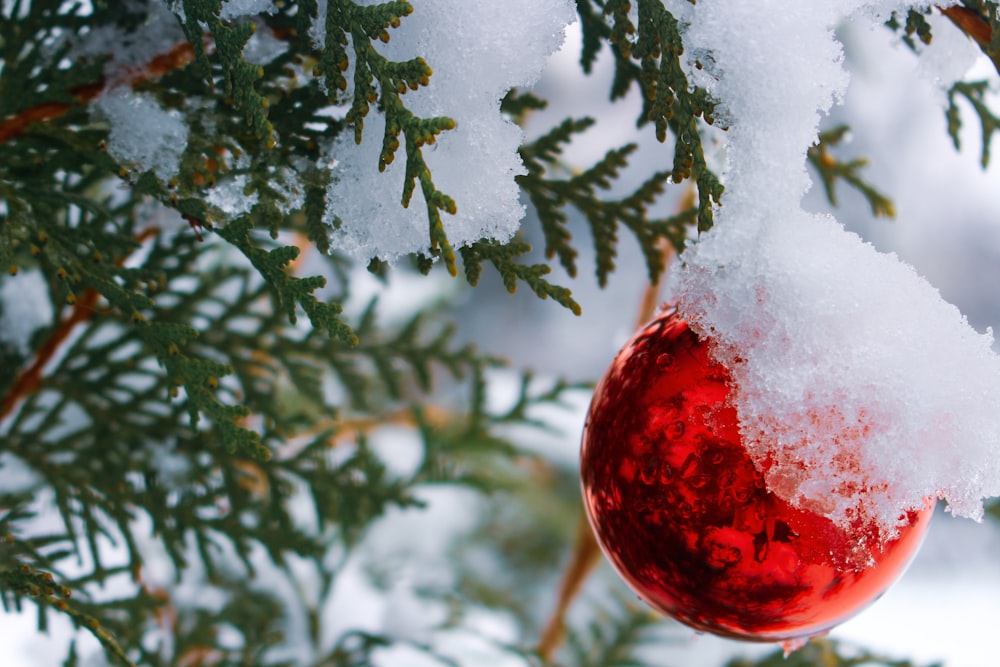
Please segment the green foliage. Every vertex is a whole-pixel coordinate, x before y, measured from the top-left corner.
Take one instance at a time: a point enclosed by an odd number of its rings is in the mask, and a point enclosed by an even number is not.
[[[635,83],[643,96],[643,109],[638,123],[653,122],[659,142],[665,142],[668,132],[674,136],[674,158],[671,177],[676,184],[691,178],[698,187],[698,231],[707,231],[713,223],[713,206],[719,204],[724,188],[707,164],[702,143],[700,122],[715,124],[716,103],[704,89],[689,84],[680,59],[684,49],[678,21],[658,0],[637,0],[638,20],[633,24],[629,14],[631,3],[627,0],[577,0],[583,34],[581,63],[585,71],[590,71],[603,44],[609,43],[615,59],[615,76],[611,89],[611,100],[622,98]]]
[[[845,162],[838,161],[829,150],[838,146],[850,130],[847,126],[842,125],[821,132],[817,143],[808,150],[807,157],[810,163],[819,173],[828,201],[834,206],[838,205],[836,194],[836,183],[841,180],[860,192],[868,202],[874,216],[895,217],[895,211],[893,202],[860,177],[859,173],[868,163],[867,159],[860,158]]]
[[[476,528],[455,546],[449,558],[458,575],[458,583],[450,595],[461,595],[460,602],[508,611],[516,619],[525,637],[537,637],[542,620],[541,615],[547,612],[554,578],[565,561],[565,546],[572,543],[579,513],[579,480],[576,471],[560,469],[543,460],[525,457],[510,469],[510,483],[504,491],[493,494],[491,502],[485,504]],[[482,553],[490,553],[499,563],[483,563]]]
[[[906,15],[905,22],[901,23],[897,12],[893,12],[885,25],[896,33],[902,31],[902,41],[913,51],[918,51],[917,40],[924,45],[929,45],[932,40],[931,26],[926,17],[930,13],[930,9],[923,10],[909,9]]]
[[[583,214],[590,228],[597,259],[596,272],[599,284],[605,287],[609,274],[615,269],[619,225],[624,225],[638,241],[645,257],[650,280],[655,282],[665,268],[660,241],[669,241],[679,253],[683,250],[688,228],[694,221],[698,212],[695,208],[665,219],[649,219],[647,208],[662,193],[671,175],[670,171],[654,173],[635,192],[621,199],[610,201],[598,197],[598,191],[609,189],[627,163],[628,156],[638,148],[634,143],[609,151],[603,159],[588,169],[561,179],[551,177],[552,172],[560,172],[560,155],[573,136],[583,132],[593,125],[593,119],[584,118],[578,120],[568,119],[541,137],[522,146],[520,152],[528,173],[517,178],[519,184],[529,197],[538,215],[545,239],[545,254],[548,259],[558,256],[560,263],[571,276],[575,276],[577,251],[573,246],[565,208],[571,206]],[[515,98],[515,104],[522,104],[522,98]]]
[[[569,289],[552,285],[543,278],[552,270],[545,264],[525,265],[515,262],[516,258],[531,251],[530,245],[516,239],[506,244],[501,244],[492,240],[481,240],[460,249],[468,282],[473,286],[478,284],[484,260],[491,262],[499,272],[508,292],[515,293],[518,282],[525,282],[537,296],[544,299],[549,297],[578,316],[581,312],[580,306],[573,300]]]
[[[962,126],[960,109],[957,103],[957,98],[964,98],[972,107],[980,121],[982,141],[981,158],[981,163],[984,168],[988,165],[990,157],[990,146],[994,133],[1000,126],[1000,119],[991,111],[985,100],[985,95],[989,88],[989,81],[956,82],[948,92],[948,106],[946,113],[948,124],[948,132],[957,151],[961,147],[959,134]]]
[[[89,23],[82,3],[51,3],[18,1],[6,3],[0,11],[0,53],[5,67],[0,80],[0,119],[9,118],[25,108],[27,103],[71,103],[75,93],[95,80],[100,74],[100,62],[82,63],[74,67],[52,66],[53,61],[57,62],[69,51],[69,44],[63,44],[52,53],[42,46],[47,41],[54,41],[61,30],[78,30]]]
[[[960,150],[961,111],[957,102],[957,98],[964,98],[979,118],[982,138],[981,163],[984,168],[988,165],[990,156],[990,142],[1000,120],[989,107],[986,100],[986,94],[989,90],[989,81],[956,82],[948,92],[948,106],[946,110],[947,128],[956,150]],[[1000,4],[987,0],[963,0],[960,7],[949,8],[949,16],[955,24],[979,45],[984,54],[990,58],[999,73],[1000,71]]]
[[[235,110],[243,111],[243,118],[256,137],[273,144],[272,127],[267,117],[267,100],[257,89],[257,80],[265,74],[261,69],[245,61],[242,54],[244,47],[256,28],[252,22],[244,22],[233,25],[219,17],[222,0],[180,0],[185,18],[182,25],[189,42],[193,45],[197,60],[207,84],[213,85],[213,68],[205,47],[204,30],[212,37],[215,49],[215,56],[222,65],[225,94]]]
[[[400,97],[408,91],[428,85],[433,70],[420,57],[404,62],[393,62],[378,52],[371,42],[376,39],[387,43],[390,39],[389,29],[399,27],[402,18],[413,12],[409,2],[389,2],[364,7],[348,0],[333,0],[328,3],[324,48],[317,70],[335,90],[346,91],[348,86],[344,73],[349,65],[348,45],[353,48],[354,76],[354,96],[345,120],[354,127],[355,141],[361,144],[365,118],[376,101],[386,120],[378,168],[382,172],[394,159],[403,135],[405,143],[406,172],[401,202],[404,207],[409,206],[418,181],[426,204],[429,223],[431,253],[440,256],[451,274],[456,274],[454,250],[448,241],[441,216],[442,212],[453,214],[457,211],[455,201],[434,186],[431,173],[422,155],[423,146],[435,143],[438,135],[455,127],[454,120],[445,117],[421,118],[407,108]]]

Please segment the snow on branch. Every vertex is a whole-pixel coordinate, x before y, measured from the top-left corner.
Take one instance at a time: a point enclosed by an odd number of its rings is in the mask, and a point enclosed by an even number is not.
[[[854,520],[874,520],[891,532],[905,510],[922,508],[928,498],[944,498],[955,515],[982,517],[982,499],[1000,494],[1000,360],[991,348],[993,335],[974,332],[960,313],[910,267],[892,255],[880,254],[829,216],[805,213],[800,200],[811,184],[805,167],[808,150],[817,142],[820,118],[845,94],[848,78],[834,28],[845,18],[878,26],[906,6],[896,1],[776,2],[763,12],[759,4],[722,0],[710,3],[670,3],[686,26],[686,49],[711,56],[710,77],[701,78],[730,119],[725,198],[714,227],[686,252],[677,296],[682,311],[701,334],[712,336],[715,356],[732,370],[742,433],[770,488],[781,497],[847,525]]]

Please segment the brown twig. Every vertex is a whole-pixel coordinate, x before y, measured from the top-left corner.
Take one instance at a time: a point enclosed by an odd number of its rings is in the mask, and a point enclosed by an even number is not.
[[[939,6],[936,8],[963,32],[977,43],[981,50],[993,63],[996,70],[1000,73],[1000,53],[991,48],[992,40],[992,28],[989,20],[978,12],[965,7],[953,6],[943,8]]]
[[[0,400],[0,421],[10,413],[20,400],[39,389],[44,369],[77,326],[89,320],[97,310],[96,306],[100,295],[94,288],[87,288],[76,300],[68,316],[59,323],[38,350],[32,363],[20,373],[8,392]],[[160,231],[155,227],[149,227],[140,232],[136,237],[136,242],[140,244]],[[122,257],[115,261],[119,265],[123,264],[126,258]]]
[[[95,289],[88,288],[76,301],[70,314],[56,328],[38,351],[32,364],[20,374],[6,395],[0,399],[0,420],[6,417],[22,398],[38,390],[43,372],[45,367],[76,326],[88,320],[93,315],[99,295]],[[42,103],[0,121],[0,144],[9,141],[23,134],[30,125],[56,119],[77,105],[83,106],[91,102],[105,89],[107,82],[103,79],[72,90],[73,103]],[[126,71],[122,77],[112,83],[132,87],[144,81],[157,79],[169,72],[192,62],[194,58],[194,50],[191,43],[185,42],[154,58],[144,66]],[[137,239],[140,243],[157,230],[147,229],[141,233]]]
[[[84,106],[94,100],[106,87],[106,81],[102,79],[97,82],[76,88],[71,93],[74,103],[44,103],[25,110],[13,116],[0,121],[0,143],[4,143],[23,134],[30,125],[55,119],[63,115],[75,106]],[[171,71],[189,64],[195,58],[192,43],[186,42],[177,45],[168,52],[155,57],[143,67],[130,70],[120,79],[112,81],[113,84],[133,87],[142,82],[157,79]]]
[[[581,512],[577,526],[577,533],[570,559],[562,575],[556,606],[541,633],[536,652],[543,661],[550,663],[565,637],[565,615],[588,577],[600,562],[601,551],[585,516]],[[659,303],[662,279],[662,275],[660,280],[648,284],[643,293],[638,310],[636,329],[642,328],[655,314]],[[678,204],[677,211],[685,211],[695,205],[696,190],[689,186]],[[674,254],[672,245],[663,239],[661,246],[665,267],[669,266]]]
[[[597,542],[586,518],[581,514],[578,521],[577,534],[570,561],[563,573],[555,610],[550,616],[540,636],[536,651],[543,661],[551,662],[555,653],[565,638],[565,616],[572,602],[577,596],[586,580],[599,563],[601,553]]]
[[[987,48],[991,42],[992,32],[989,22],[977,12],[967,8],[958,6],[944,7],[937,6],[937,9],[961,30],[976,42],[982,48]]]
[[[0,421],[7,416],[22,398],[38,390],[44,368],[77,325],[88,320],[93,314],[99,295],[96,290],[88,288],[76,302],[68,317],[61,322],[39,349],[31,365],[19,374],[15,382],[0,402]]]

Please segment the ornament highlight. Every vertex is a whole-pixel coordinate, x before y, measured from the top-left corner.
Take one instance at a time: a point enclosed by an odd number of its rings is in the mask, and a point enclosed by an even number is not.
[[[933,508],[906,512],[896,533],[884,536],[877,525],[857,520],[846,528],[819,514],[796,507],[769,491],[743,444],[736,409],[730,400],[731,377],[727,369],[710,358],[708,341],[700,340],[675,310],[666,310],[632,338],[617,356],[597,388],[588,413],[581,450],[581,470],[584,501],[590,523],[607,558],[634,591],[652,607],[700,631],[748,641],[780,641],[793,648],[799,641],[825,632],[873,602],[901,575],[922,542]]]

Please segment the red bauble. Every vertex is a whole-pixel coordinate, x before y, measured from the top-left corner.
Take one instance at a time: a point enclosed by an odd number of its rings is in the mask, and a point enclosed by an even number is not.
[[[845,529],[823,516],[794,507],[769,491],[743,446],[735,407],[728,400],[731,378],[726,368],[710,359],[707,341],[700,340],[674,311],[666,311],[641,331],[621,351],[598,386],[590,408],[582,446],[582,484],[586,509],[593,529],[607,557],[630,586],[652,607],[698,630],[753,641],[791,641],[823,633],[871,603],[900,575],[918,548],[929,522],[931,509],[909,513],[895,538],[883,540],[876,525],[857,523]]]

